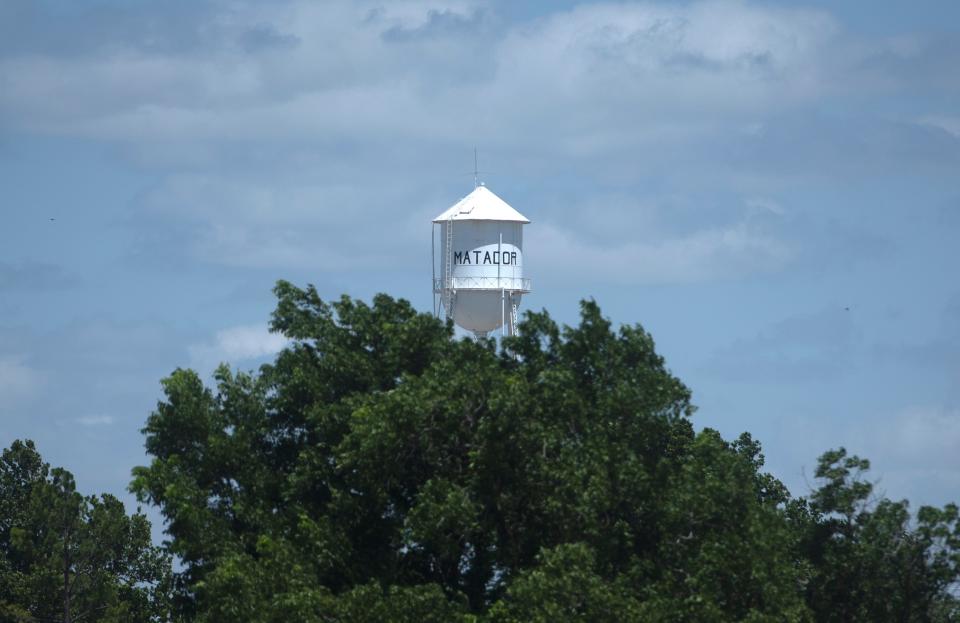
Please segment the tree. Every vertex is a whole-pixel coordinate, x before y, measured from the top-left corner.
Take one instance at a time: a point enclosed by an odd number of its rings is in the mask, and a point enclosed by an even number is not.
[[[151,543],[150,524],[141,512],[128,517],[121,502],[112,495],[86,497],[77,492],[73,476],[67,471],[44,464],[32,441],[17,441],[3,452],[0,464],[0,613],[6,621],[60,621],[67,623],[85,621],[166,621],[171,577],[170,558]]]
[[[780,482],[764,472],[760,445],[747,434],[730,443],[713,430],[693,431],[690,392],[668,369],[641,326],[613,328],[593,301],[582,302],[579,326],[559,327],[546,312],[526,314],[516,337],[494,340],[454,340],[451,326],[383,294],[368,304],[345,297],[328,304],[314,291],[279,282],[271,327],[292,341],[273,363],[252,374],[218,368],[212,389],[194,371],[179,369],[163,380],[164,397],[143,428],[151,464],[135,468],[131,487],[142,501],[156,504],[167,519],[170,551],[181,558],[179,613],[199,621],[791,621],[830,620],[830,604],[860,593],[838,593],[828,564],[854,567],[866,559],[874,579],[862,586],[878,595],[889,586],[890,565],[910,560],[926,588],[904,587],[904,599],[949,611],[949,587],[957,578],[956,509],[921,511],[920,527],[912,532],[895,506],[876,507],[872,529],[861,531],[867,541],[884,544],[894,522],[920,544],[894,560],[874,550],[840,547],[834,522],[862,492],[840,477],[810,501],[792,498]],[[870,605],[849,612],[851,621],[898,620]]]
[[[807,523],[805,540],[806,554],[814,568],[808,588],[808,600],[819,621],[960,621],[960,604],[952,591],[960,575],[960,528],[957,505],[949,504],[942,509],[926,506],[920,509],[915,519],[910,517],[908,501],[872,500],[873,485],[863,478],[871,466],[868,460],[848,455],[844,447],[826,452],[820,457],[816,474],[822,485],[811,496],[811,516]]]
[[[164,381],[165,398],[144,427],[152,465],[135,469],[132,487],[143,500],[158,504],[167,518],[172,550],[184,560],[185,612],[212,619],[228,616],[250,620],[282,620],[295,611],[302,620],[336,616],[359,592],[397,603],[410,601],[410,594],[442,596],[451,610],[444,618],[479,616],[504,599],[497,616],[506,616],[537,591],[535,568],[554,574],[560,561],[576,556],[578,573],[620,586],[614,600],[631,600],[659,582],[671,587],[659,562],[683,556],[664,544],[692,528],[659,503],[685,475],[685,459],[699,447],[688,418],[693,410],[688,389],[667,371],[648,334],[636,326],[614,332],[593,302],[584,303],[580,327],[560,329],[545,313],[529,315],[499,353],[493,341],[453,341],[451,327],[382,294],[370,306],[345,297],[329,305],[315,293],[280,281],[272,326],[294,342],[257,376],[218,369],[216,392],[204,387],[195,373],[180,369]],[[735,503],[758,504],[753,484]],[[773,598],[744,608],[780,608]]]
[[[256,374],[217,369],[215,388],[206,387],[194,371],[177,369],[162,382],[165,396],[144,427],[151,464],[135,468],[131,488],[141,500],[157,504],[167,520],[167,552],[150,544],[150,525],[140,511],[129,516],[115,496],[82,496],[70,472],[45,464],[31,441],[16,441],[0,455],[0,622],[288,621],[437,623],[770,621],[945,622],[960,620],[960,512],[955,504],[910,513],[909,503],[877,497],[865,475],[871,464],[841,448],[824,453],[815,472],[820,486],[807,498],[793,498],[782,484],[764,471],[761,447],[747,432],[730,442],[711,429],[694,432],[689,390],[668,370],[641,326],[613,329],[593,301],[582,302],[579,326],[561,328],[545,313],[527,313],[517,336],[502,340],[453,340],[452,327],[382,294],[369,305],[345,297],[327,304],[314,291],[279,282],[272,326],[291,340],[290,346]],[[171,553],[183,561],[180,574],[171,573]]]

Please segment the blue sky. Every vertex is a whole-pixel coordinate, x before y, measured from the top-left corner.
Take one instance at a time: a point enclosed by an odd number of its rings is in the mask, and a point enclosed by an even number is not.
[[[747,429],[763,442],[769,468],[797,494],[805,494],[819,453],[840,445],[871,459],[881,492],[919,504],[960,500],[960,154],[960,5],[955,2],[476,2],[469,0],[282,2],[50,2],[6,0],[0,4],[0,444],[33,437],[48,460],[75,471],[83,490],[125,494],[131,466],[145,462],[139,430],[160,396],[159,380],[179,365],[209,374],[218,361],[253,369],[283,345],[266,331],[275,279],[314,284],[326,298],[387,292],[430,310],[430,219],[471,190],[474,145],[488,186],[534,222],[526,228],[525,264],[535,290],[523,306],[548,309],[560,322],[576,322],[578,300],[593,296],[615,323],[640,323],[652,333],[670,366],[694,391],[697,425],[716,427],[730,438]]]

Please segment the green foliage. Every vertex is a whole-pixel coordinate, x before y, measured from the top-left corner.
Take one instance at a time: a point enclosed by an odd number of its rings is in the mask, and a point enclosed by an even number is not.
[[[905,503],[871,502],[860,475],[869,464],[840,450],[826,454],[817,473],[824,485],[809,500],[792,499],[782,484],[764,472],[760,446],[747,434],[730,443],[711,430],[694,433],[689,390],[667,370],[649,334],[638,326],[613,330],[594,302],[583,302],[578,327],[560,327],[545,313],[527,313],[516,337],[504,339],[500,351],[493,341],[453,340],[452,329],[404,302],[379,294],[370,305],[345,297],[327,304],[312,287],[302,290],[281,281],[271,327],[291,339],[291,345],[255,375],[220,368],[210,389],[191,370],[177,370],[163,382],[165,396],[144,427],[151,464],[134,469],[133,492],[160,507],[167,521],[171,552],[182,558],[177,614],[201,621],[820,621],[952,620],[956,603],[949,592],[958,575],[957,508],[921,509],[914,527]]]
[[[872,485],[862,478],[870,463],[856,456],[849,457],[842,448],[821,455],[816,475],[824,483],[811,497],[813,515],[806,525],[805,549],[814,570],[807,589],[807,600],[820,621],[960,621],[960,602],[953,596],[960,573],[960,530],[956,505],[950,504],[943,509],[923,506],[912,523],[907,501],[894,502],[883,498],[871,504]]]
[[[85,497],[77,492],[73,476],[61,468],[50,469],[42,460],[31,441],[15,441],[0,457],[0,620],[21,621],[167,621],[172,577],[169,557],[151,544],[150,524],[142,514],[127,515],[121,502],[111,495]]]
[[[623,621],[641,620],[642,606],[625,578],[610,581],[597,573],[595,553],[585,543],[567,543],[541,552],[534,567],[522,571],[509,587],[506,597],[494,605],[490,612],[489,621],[499,623],[550,623],[558,621],[587,621],[595,623],[617,623]]]

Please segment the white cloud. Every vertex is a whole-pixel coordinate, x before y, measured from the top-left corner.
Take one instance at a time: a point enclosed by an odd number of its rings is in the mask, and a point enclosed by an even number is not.
[[[282,349],[287,344],[287,339],[281,335],[269,332],[265,327],[255,325],[251,326],[240,326],[231,328],[218,332],[216,340],[219,348],[228,358],[241,360],[254,358],[275,353]]]
[[[731,1],[688,4],[603,4],[582,6],[570,12],[558,13],[533,29],[511,33],[499,51],[505,81],[527,93],[543,89],[552,97],[575,98],[579,96],[623,104],[632,99],[631,112],[663,110],[664,105],[681,112],[693,108],[702,113],[702,97],[709,96],[711,110],[755,110],[773,102],[782,103],[814,94],[819,86],[823,49],[837,33],[837,26],[827,14],[808,10],[778,10]]]
[[[810,99],[824,88],[824,71],[839,62],[828,49],[839,28],[827,14],[815,11],[771,9],[733,0],[689,4],[595,4],[557,13],[532,25],[495,30],[484,22],[475,2],[441,0],[403,3],[299,2],[247,7],[216,19],[221,39],[215,48],[182,55],[123,43],[98,54],[57,57],[33,54],[0,61],[0,106],[14,123],[45,131],[151,143],[225,141],[259,138],[293,141],[348,136],[352,141],[428,137],[461,141],[467,119],[490,140],[510,140],[521,129],[576,144],[590,140],[601,127],[620,124],[619,132],[608,132],[607,141],[658,130],[663,120],[704,116],[703,101],[709,101],[711,119],[740,119],[777,106]],[[234,42],[252,29],[266,28],[299,44],[256,53],[246,53]],[[398,43],[387,36],[399,28],[412,34]]]
[[[417,198],[404,179],[415,175],[422,187],[469,169],[469,143],[477,140],[500,157],[493,170],[521,170],[528,179],[558,166],[573,167],[586,178],[615,174],[633,180],[646,164],[660,167],[663,192],[689,192],[680,177],[693,174],[699,184],[736,188],[743,195],[778,192],[756,181],[764,173],[731,161],[728,155],[751,152],[780,116],[849,87],[849,75],[871,51],[845,49],[840,25],[826,12],[809,9],[782,9],[736,0],[683,3],[593,3],[520,24],[504,23],[489,6],[467,0],[421,0],[405,2],[293,2],[236,5],[235,10],[200,12],[198,31],[216,35],[199,47],[145,46],[123,35],[91,52],[66,55],[29,53],[0,60],[0,118],[21,129],[119,142],[145,162],[176,165],[157,186],[139,199],[137,217],[154,219],[145,238],[182,226],[185,236],[172,238],[196,259],[233,266],[337,271],[401,265],[416,258],[410,240],[422,240],[412,221],[426,204],[423,223],[447,204]],[[695,281],[776,270],[793,258],[793,249],[749,220],[602,247],[577,238],[572,229],[549,229],[534,215],[531,240],[570,245],[564,257],[549,258],[548,268],[571,264],[572,249],[584,254],[573,267],[601,267],[617,281],[641,283]],[[240,42],[252,30],[289,43],[247,50]],[[781,214],[780,204],[761,197],[748,204],[755,213]],[[447,161],[454,149],[465,153],[462,170]]]
[[[42,384],[42,375],[37,371],[22,362],[22,358],[10,356],[0,356],[0,403],[15,399],[24,397],[33,394]]]
[[[637,284],[659,284],[737,278],[751,274],[777,271],[793,257],[793,250],[785,243],[744,221],[726,226],[698,230],[684,235],[665,235],[657,239],[646,234],[645,239],[604,245],[580,239],[575,232],[549,224],[540,224],[527,234],[528,246],[537,249],[536,264],[538,272],[555,276],[574,276],[598,281]]]
[[[371,269],[396,264],[398,255],[411,252],[402,235],[412,233],[422,240],[428,231],[429,211],[419,215],[420,204],[403,200],[410,194],[406,189],[394,187],[387,191],[376,185],[356,181],[346,182],[347,172],[339,180],[309,181],[244,180],[208,175],[174,175],[145,196],[136,218],[162,223],[171,217],[184,226],[185,234],[176,242],[188,245],[193,256],[209,262],[244,267],[303,267],[322,272]],[[325,172],[325,176],[338,176],[337,172]],[[149,232],[152,228],[140,227]]]
[[[827,380],[836,379],[846,374],[862,348],[862,337],[857,326],[841,305],[831,306],[816,311],[792,315],[760,329],[755,334],[737,339],[715,351],[706,364],[706,369],[710,375],[724,382],[759,384],[769,386],[780,384],[795,387],[811,383],[821,385]]]
[[[917,121],[922,125],[930,126],[947,132],[955,137],[960,138],[960,117],[938,116],[926,116]]]
[[[941,467],[960,472],[960,458],[957,453],[960,443],[960,409],[941,406],[914,406],[903,410],[894,419],[891,425],[880,430],[875,442],[883,446],[884,451],[898,460],[911,463],[916,466],[926,468]]]
[[[86,427],[90,427],[110,425],[114,422],[114,417],[107,415],[95,415],[91,416],[86,416],[77,418],[76,422]]]
[[[136,218],[154,219],[149,230],[162,233],[175,221],[193,257],[230,266],[338,270],[401,265],[416,258],[409,241],[422,239],[410,220],[427,205],[421,225],[447,205],[415,196],[405,177],[450,176],[449,153],[473,138],[504,157],[494,169],[508,170],[522,160],[529,175],[553,162],[572,157],[584,163],[585,175],[623,165],[623,149],[649,159],[664,146],[715,141],[733,128],[753,127],[761,114],[806,102],[825,88],[821,69],[839,62],[827,52],[839,28],[826,13],[809,10],[780,10],[733,0],[680,4],[590,4],[520,25],[507,24],[482,4],[465,0],[424,0],[407,2],[300,2],[246,5],[235,11],[200,15],[217,35],[207,46],[175,53],[164,47],[138,47],[134,40],[71,56],[31,54],[0,60],[0,115],[21,128],[121,142],[149,162],[189,163],[195,174],[172,173],[142,199]],[[577,265],[611,265],[616,280],[643,283],[696,280],[776,269],[791,252],[763,231],[744,223],[605,248],[574,244],[585,256]],[[250,175],[217,173],[217,164],[243,157],[247,145],[278,155],[254,166]],[[236,42],[254,28],[297,43],[250,52]],[[578,242],[570,232],[545,229],[537,235],[547,242]],[[470,170],[467,153],[461,170]]]
[[[272,332],[264,325],[242,325],[228,328],[217,332],[213,340],[209,342],[190,346],[189,351],[193,365],[205,370],[210,369],[222,362],[233,364],[271,355],[283,349],[289,341],[281,335]]]
[[[895,499],[906,498],[923,503],[943,504],[949,500],[945,495],[956,501],[956,492],[960,484],[960,461],[957,451],[960,446],[960,409],[941,405],[917,405],[903,409],[889,420],[876,422],[861,431],[863,442],[863,456],[873,459],[875,472],[881,477],[879,489]]]
[[[478,8],[478,2],[458,0],[395,0],[389,3],[369,2],[356,3],[366,9],[369,20],[407,29],[416,29],[429,24],[432,15],[445,14],[462,17],[470,17]]]
[[[758,214],[771,213],[777,216],[782,216],[786,214],[786,211],[781,204],[771,199],[760,197],[754,197],[747,200],[746,204],[753,214]]]

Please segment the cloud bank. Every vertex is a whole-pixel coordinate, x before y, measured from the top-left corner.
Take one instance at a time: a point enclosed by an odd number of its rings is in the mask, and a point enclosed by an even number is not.
[[[23,363],[22,359],[18,357],[0,355],[0,405],[4,402],[30,395],[42,385],[42,376],[40,372]]]
[[[815,136],[837,135],[833,145],[816,142],[797,119],[829,100],[857,102],[908,86],[922,76],[902,70],[937,54],[960,52],[926,39],[855,39],[826,11],[808,8],[781,8],[734,0],[710,0],[685,4],[595,2],[518,23],[505,21],[496,5],[459,0],[315,3],[292,0],[267,4],[240,2],[214,9],[204,3],[139,19],[146,7],[99,7],[96,17],[98,37],[76,33],[55,20],[40,20],[28,3],[17,2],[26,33],[9,33],[12,42],[0,61],[0,128],[115,143],[148,168],[164,170],[162,181],[139,202],[130,222],[141,231],[183,230],[174,237],[140,240],[144,245],[170,245],[201,261],[227,266],[359,270],[414,261],[410,244],[424,234],[414,227],[450,202],[450,196],[426,192],[438,176],[465,184],[468,164],[452,165],[448,155],[479,143],[499,171],[520,171],[527,179],[559,178],[619,186],[660,185],[660,198],[724,184],[737,205],[783,191],[784,184],[820,169],[824,155],[852,175],[884,157],[883,133],[873,126],[824,128]],[[578,204],[550,206],[540,241],[577,250],[586,265],[611,265],[601,277],[619,283],[681,283],[767,273],[787,266],[798,251],[792,241],[737,214],[685,231],[621,241],[612,248],[591,246],[568,222]],[[929,156],[930,163],[960,162],[953,117],[931,112],[905,119],[897,131],[909,135],[934,126],[945,130],[945,143]],[[953,87],[930,63],[922,78],[940,90]],[[558,277],[571,269],[560,256],[541,266]],[[698,223],[716,218],[710,201],[698,211]],[[843,153],[862,140],[876,143],[868,149]],[[529,206],[535,218],[548,206]]]
[[[209,371],[221,363],[236,364],[269,356],[278,352],[286,346],[288,341],[284,336],[271,332],[265,325],[240,325],[218,331],[211,341],[190,346],[189,351],[192,365],[203,371]]]

